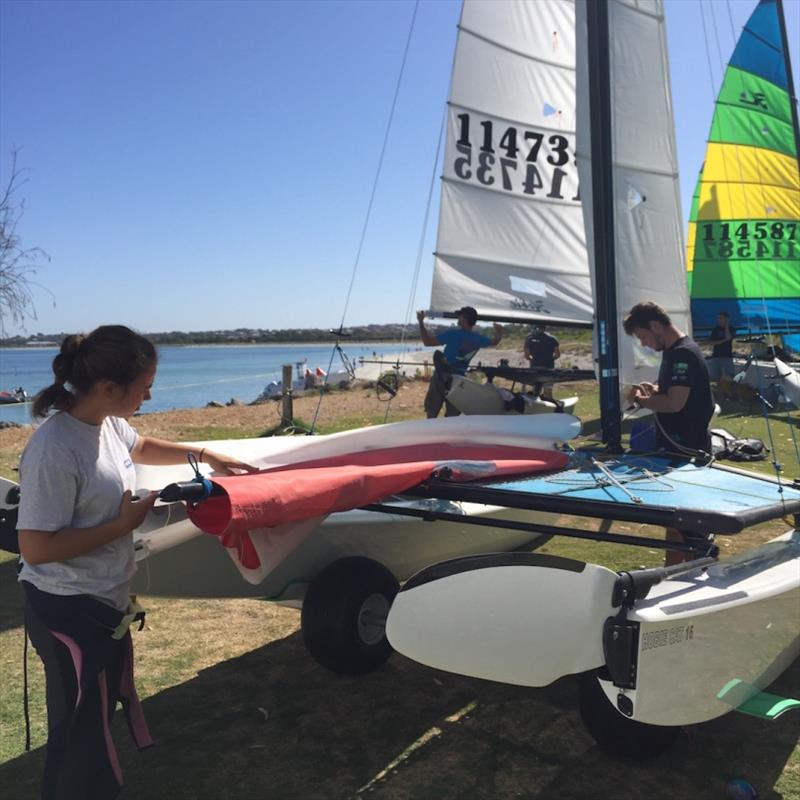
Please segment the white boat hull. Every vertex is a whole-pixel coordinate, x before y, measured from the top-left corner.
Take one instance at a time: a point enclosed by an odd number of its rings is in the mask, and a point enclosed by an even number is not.
[[[766,392],[772,386],[778,386],[786,401],[800,409],[800,373],[790,365],[776,358],[769,360],[753,360],[746,363],[743,370],[737,374],[735,380],[762,392]]]
[[[491,415],[520,414],[515,410],[508,410],[506,406],[508,399],[504,394],[510,395],[511,393],[501,389],[492,383],[479,383],[468,378],[453,375],[451,387],[447,394],[447,400],[465,415]],[[578,397],[565,398],[559,401],[560,406],[529,393],[523,393],[524,408],[523,415],[532,414],[552,413],[559,410],[571,414],[577,403]]]
[[[634,719],[648,724],[675,726],[709,721],[733,710],[776,679],[800,653],[800,534],[795,530],[735,558],[715,564],[704,573],[695,573],[670,579],[654,587],[646,599],[638,602],[627,618],[640,624],[636,688],[623,692],[632,703]],[[608,681],[600,681],[608,698],[616,706],[620,690]],[[736,691],[724,692],[733,682],[738,682]]]
[[[629,611],[625,621],[639,626],[638,648],[629,674],[635,674],[635,689],[619,689],[609,680],[599,681],[610,703],[629,718],[649,725],[672,726],[698,723],[726,714],[773,681],[800,653],[800,533],[792,531],[743,555],[711,566],[706,572],[698,571],[663,581]],[[492,561],[492,556],[437,565],[412,578],[395,600],[388,617],[387,636],[394,649],[426,665],[474,677],[528,686],[544,686],[563,676],[605,667],[608,654],[602,642],[605,622],[620,612],[610,605],[616,575],[603,567],[575,562],[560,563],[551,557],[517,554]]]
[[[202,533],[188,520],[183,504],[157,504],[134,536],[140,571],[133,586],[137,591],[170,596],[213,597],[265,596],[292,604],[301,599],[309,582],[332,561],[358,554],[383,564],[401,581],[430,563],[461,555],[518,548],[535,542],[539,536],[507,530],[489,531],[452,522],[429,523],[410,517],[357,510],[339,513],[320,519],[250,532],[263,568],[251,572],[234,562],[215,538]],[[264,467],[393,446],[440,441],[523,445],[551,449],[554,442],[572,438],[580,431],[580,422],[567,414],[539,417],[443,418],[385,425],[318,437],[285,437],[196,443]],[[137,467],[137,481],[142,488],[158,490],[172,482],[190,480],[193,474],[188,464],[168,467]],[[497,513],[510,519],[530,519],[532,515],[478,504],[406,500],[397,503],[467,515]]]
[[[438,522],[434,525],[424,520],[376,512],[355,510],[331,515],[309,533],[301,527],[295,534],[281,535],[280,550],[265,578],[255,584],[247,581],[216,538],[199,532],[188,519],[152,536],[137,534],[139,568],[134,584],[134,591],[161,596],[197,597],[263,597],[299,608],[309,583],[328,565],[340,559],[356,555],[367,557],[387,567],[400,582],[430,564],[464,555],[536,546],[543,538],[537,535],[498,529],[479,528],[468,523]],[[468,516],[489,514],[506,519],[553,522],[548,515],[512,511],[479,504],[436,502],[435,510]],[[398,505],[432,508],[431,501],[407,502]]]

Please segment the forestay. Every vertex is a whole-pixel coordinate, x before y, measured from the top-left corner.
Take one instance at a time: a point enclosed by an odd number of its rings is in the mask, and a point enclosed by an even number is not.
[[[631,384],[655,378],[659,360],[641,349],[632,337],[625,335],[621,321],[631,306],[643,300],[653,300],[666,310],[678,328],[691,333],[688,293],[686,285],[682,221],[663,5],[662,0],[616,0],[609,4],[611,95],[616,271],[617,325],[620,383]],[[588,242],[593,242],[590,122],[587,53],[584,45],[577,50],[577,151],[581,184],[585,187],[583,203]],[[586,0],[578,0],[576,8],[577,41],[586,42]],[[589,247],[589,266],[593,272],[593,251]]]
[[[431,303],[433,310],[450,311],[466,304],[474,306],[482,317],[559,320],[588,324],[593,318],[583,218],[575,157],[575,31],[573,0],[538,0],[524,3],[513,0],[465,0],[459,27],[450,97],[437,245]]]

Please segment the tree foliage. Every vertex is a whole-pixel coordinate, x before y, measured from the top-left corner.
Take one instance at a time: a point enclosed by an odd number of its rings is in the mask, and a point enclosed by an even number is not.
[[[22,177],[22,172],[17,163],[18,151],[12,150],[10,176],[0,197],[0,334],[5,333],[5,325],[8,320],[22,327],[26,318],[36,319],[32,288],[35,284],[33,278],[44,262],[49,261],[47,253],[39,247],[25,248],[17,231],[17,226],[24,213],[24,200],[18,200],[17,193],[25,181]]]

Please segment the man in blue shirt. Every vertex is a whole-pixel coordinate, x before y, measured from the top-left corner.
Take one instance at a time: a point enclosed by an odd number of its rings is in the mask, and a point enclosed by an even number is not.
[[[449,386],[451,374],[464,375],[471,359],[481,347],[497,345],[502,338],[503,328],[498,323],[494,323],[494,335],[490,338],[473,330],[478,318],[477,311],[472,307],[466,306],[456,311],[458,327],[449,329],[434,335],[427,330],[424,321],[425,311],[417,311],[420,334],[423,344],[430,346],[444,345],[444,352],[434,357],[435,368],[424,403],[427,418],[437,417],[444,403],[446,407],[445,416],[455,416],[460,414],[459,410],[445,399]]]

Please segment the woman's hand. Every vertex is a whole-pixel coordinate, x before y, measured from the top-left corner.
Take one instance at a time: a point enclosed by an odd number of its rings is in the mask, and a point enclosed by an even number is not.
[[[211,466],[215,471],[231,475],[238,474],[242,472],[253,473],[259,471],[259,468],[251,465],[229,456],[206,449],[204,449],[202,456],[202,460]]]
[[[145,497],[134,501],[130,490],[126,490],[123,495],[120,505],[117,521],[120,527],[120,536],[125,535],[140,526],[149,512],[152,508],[158,496],[157,492],[152,492]]]

